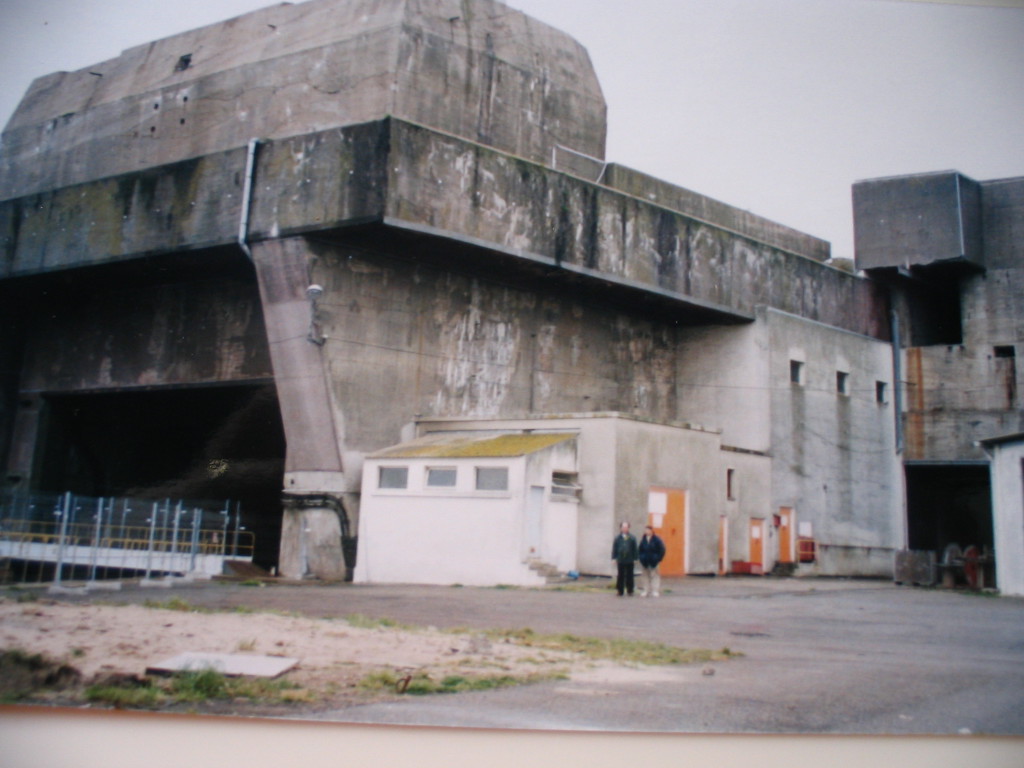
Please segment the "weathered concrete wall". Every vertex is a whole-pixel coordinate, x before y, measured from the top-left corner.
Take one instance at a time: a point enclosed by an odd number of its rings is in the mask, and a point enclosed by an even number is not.
[[[688,430],[620,419],[617,446],[618,478],[615,497],[617,517],[630,521],[634,531],[642,531],[647,521],[648,494],[652,486],[684,490],[686,494],[686,551],[685,566],[688,573],[713,573],[717,571],[718,522],[725,493],[724,471],[719,451],[720,437],[715,431]],[[607,533],[607,547],[611,545],[613,531]]]
[[[828,242],[695,192],[617,164],[608,164],[600,180],[604,185],[696,219],[748,237],[754,240],[792,253],[823,262],[829,259],[832,250]]]
[[[740,318],[752,317],[756,305],[765,304],[813,319],[879,337],[887,335],[885,324],[879,322],[882,295],[876,286],[847,273],[694,220],[673,211],[493,151],[409,125],[394,123],[387,215],[389,223],[478,242],[492,243],[508,252],[525,254],[561,269],[684,299],[696,309],[707,308]],[[454,204],[468,198],[471,204]]]
[[[1024,366],[1018,362],[1024,349],[1024,249],[1020,244],[1024,226],[1024,178],[980,183],[985,271],[958,276],[956,289],[959,296],[962,343],[912,347],[904,349],[906,459],[913,460],[961,461],[985,459],[982,451],[974,444],[979,440],[1024,429],[1024,410],[1021,405],[1024,388]],[[913,317],[914,308],[904,295],[910,288],[896,282],[894,303],[904,320],[904,327],[922,320]]]
[[[38,307],[27,328],[26,352],[19,385],[21,393],[47,393],[265,380],[272,376],[259,297],[252,281],[222,278],[215,280],[188,280],[154,285],[120,284],[107,290],[94,285],[91,290],[60,295],[61,299]]]
[[[749,453],[724,446],[719,456],[719,483],[717,489],[721,514],[727,518],[725,572],[730,571],[732,561],[748,561],[750,556],[749,523],[752,518],[771,519],[771,515],[779,511],[772,506],[772,458],[767,454]],[[764,570],[769,573],[778,555],[778,541],[773,527],[768,525],[768,545],[764,549]],[[728,496],[725,477],[729,469],[733,470],[733,496]],[[709,519],[704,525],[710,525]]]
[[[1015,358],[998,358],[989,345],[911,347],[903,352],[906,401],[905,412],[906,459],[947,461],[984,460],[984,453],[974,444],[979,440],[1024,429],[1024,411],[1021,407],[1022,373]],[[1024,348],[1024,338],[1014,348]]]
[[[273,378],[259,297],[251,270],[233,254],[209,252],[195,255],[200,259],[186,275],[180,263],[152,262],[132,273],[117,268],[65,280],[51,278],[10,283],[21,287],[17,300],[21,311],[18,324],[5,323],[4,335],[21,353],[6,372],[9,397],[0,403],[3,427],[0,438],[10,451],[5,463],[8,481],[18,488],[34,487],[39,440],[45,430],[43,397],[47,395],[263,382]]]
[[[604,156],[605,105],[586,51],[568,36],[492,0],[317,0],[293,5],[285,3],[128,50],[118,57],[72,73],[58,72],[35,81],[6,128],[0,158],[0,197],[17,197],[232,149],[254,137],[279,138],[396,115],[537,160],[546,160],[557,142],[592,155]]]
[[[895,412],[891,397],[893,382],[892,350],[888,344],[816,324],[768,309],[761,316],[770,345],[772,408],[773,513],[782,505],[795,508],[797,521],[810,522],[820,547],[818,573],[868,573],[875,559],[879,574],[891,574],[893,549],[902,547],[902,477],[895,449]],[[790,363],[793,359],[803,363],[803,378],[800,384],[790,382]],[[837,392],[837,372],[849,372],[848,395]],[[876,402],[876,381],[886,382],[888,402]]]
[[[118,261],[156,253],[198,249],[233,242],[237,236],[246,153],[243,149],[185,161],[164,167],[0,202],[0,246],[2,250],[0,278],[24,275]]]
[[[978,183],[954,171],[868,180],[856,183],[853,188],[854,226],[856,261],[859,269],[923,266],[952,261],[961,261],[979,266],[985,265],[981,233],[982,217],[980,188]]]
[[[511,257],[516,268],[545,269],[557,279],[586,280],[621,291],[647,293],[655,300],[672,302],[689,319],[750,320],[757,305],[762,304],[884,339],[888,328],[880,319],[883,297],[877,286],[846,273],[690,219],[678,213],[434,131],[392,120],[270,143],[260,149],[248,236],[254,241],[380,220],[402,232],[434,234],[495,251],[494,259],[476,250],[481,266],[493,268]],[[240,149],[130,177],[121,177],[0,204],[0,223],[7,276],[137,256],[141,254],[233,242],[241,215],[245,160]]]
[[[711,426],[721,431],[724,444],[749,450],[765,452],[770,451],[772,436],[772,393],[769,374],[768,340],[761,326],[755,323],[744,326],[704,326],[678,329],[679,355],[677,362],[677,384],[678,418],[684,421]]]
[[[412,415],[497,417],[539,413],[610,411],[635,412],[669,421],[676,417],[675,380],[675,330],[671,325],[588,304],[558,292],[521,289],[464,274],[366,254],[341,247],[319,247],[311,278],[325,288],[318,305],[318,320],[327,340],[322,348],[334,400],[344,412],[346,450],[363,453],[391,445]]]
[[[1024,178],[1019,177],[981,182],[983,214],[983,235],[986,267],[990,270],[1019,269],[1024,259]]]

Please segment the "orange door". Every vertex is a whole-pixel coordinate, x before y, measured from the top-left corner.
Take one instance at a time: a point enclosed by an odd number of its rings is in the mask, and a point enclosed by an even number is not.
[[[781,507],[779,517],[780,521],[779,530],[779,555],[778,560],[782,563],[790,563],[794,562],[794,549],[793,545],[794,541],[793,535],[794,527],[794,512],[792,508],[788,507]]]
[[[665,544],[666,554],[659,570],[662,575],[671,576],[682,576],[686,571],[685,544],[685,491],[679,489],[651,488],[649,492],[648,507],[648,522]]]
[[[758,566],[763,568],[764,560],[764,539],[765,527],[763,518],[751,518],[749,530],[749,562],[753,565]]]

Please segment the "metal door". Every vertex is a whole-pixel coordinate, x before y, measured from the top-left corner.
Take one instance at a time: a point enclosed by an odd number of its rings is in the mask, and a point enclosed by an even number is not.
[[[764,545],[765,523],[764,518],[751,518],[749,528],[749,561],[752,566],[757,566],[758,569],[763,569],[764,561]]]
[[[794,563],[794,538],[793,534],[795,526],[794,511],[792,507],[781,507],[779,517],[779,555],[778,559],[780,563]]]
[[[545,493],[546,489],[542,486],[530,486],[524,523],[524,554],[527,559],[541,557],[543,527],[542,523]]]
[[[648,499],[648,522],[665,544],[666,554],[659,570],[662,575],[671,576],[683,576],[686,572],[686,491],[681,489],[659,488],[650,488]],[[640,531],[638,537],[643,535]]]

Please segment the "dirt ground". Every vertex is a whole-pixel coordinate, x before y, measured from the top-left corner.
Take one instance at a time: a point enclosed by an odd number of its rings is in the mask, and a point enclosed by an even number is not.
[[[332,708],[398,695],[398,690],[366,690],[357,684],[369,673],[387,671],[398,677],[423,673],[436,681],[448,675],[526,677],[594,673],[596,664],[568,652],[523,646],[507,639],[491,639],[479,632],[384,626],[357,617],[316,619],[268,613],[194,611],[136,605],[71,604],[48,599],[20,602],[0,597],[0,650],[17,649],[74,667],[81,675],[80,689],[94,681],[119,675],[144,676],[148,667],[185,651],[290,657],[298,660],[298,665],[284,674],[289,683],[297,686],[289,702],[269,705],[242,701],[205,703],[205,709],[240,714],[287,714],[289,710]],[[72,691],[50,694],[51,703],[67,703]]]

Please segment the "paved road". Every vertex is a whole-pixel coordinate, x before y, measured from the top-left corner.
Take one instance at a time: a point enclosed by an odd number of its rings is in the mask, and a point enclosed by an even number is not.
[[[200,606],[226,608],[239,605],[293,611],[315,616],[344,616],[356,613],[418,625],[483,628],[531,628],[538,632],[633,638],[684,646],[741,651],[744,657],[703,667],[653,668],[638,678],[561,681],[481,693],[417,698],[321,713],[319,719],[349,722],[480,727],[684,732],[1024,734],[1024,600],[895,586],[877,581],[695,577],[668,581],[660,599],[618,598],[608,589],[507,589],[366,585],[279,585],[257,588],[221,583],[176,586],[168,591],[127,587],[117,594],[95,593],[92,599],[130,602],[178,597]]]

